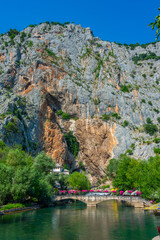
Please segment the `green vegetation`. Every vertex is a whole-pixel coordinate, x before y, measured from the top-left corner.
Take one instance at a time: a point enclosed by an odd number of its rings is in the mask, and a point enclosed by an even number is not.
[[[7,123],[9,124],[4,125],[4,128],[6,131],[11,133],[12,131],[14,133],[19,132],[17,124],[17,121],[14,119],[12,119],[11,122]]]
[[[83,162],[80,161],[79,164],[79,168],[80,166],[81,170],[85,171],[85,164],[84,166]]]
[[[120,190],[126,190],[135,188],[136,189],[142,191],[142,197],[149,199],[159,199],[160,201],[160,184],[159,186],[160,178],[159,172],[160,170],[160,155],[156,155],[155,157],[150,157],[149,161],[143,160],[137,160],[128,156],[124,154],[122,155],[121,155],[119,159],[114,159],[110,160],[110,164],[107,166],[106,173],[107,177],[113,179],[113,186],[118,188]]]
[[[147,124],[152,124],[152,120],[149,118],[146,119]]]
[[[29,41],[28,43],[28,47],[32,47],[33,45],[33,41]]]
[[[160,123],[160,117],[157,118],[158,123]]]
[[[106,174],[108,178],[109,176],[109,179],[113,179],[116,175],[116,172],[118,168],[118,162],[119,164],[118,160],[113,158],[114,159],[111,159],[106,169]]]
[[[147,75],[146,77],[146,74],[142,74],[142,78],[143,76],[146,80]]]
[[[111,119],[112,118],[113,119],[114,118],[118,120],[122,118],[116,113],[110,113],[108,114],[104,114],[102,115],[102,119],[103,121],[107,121]]]
[[[156,143],[160,143],[160,138],[154,138],[154,140],[152,140]]]
[[[121,85],[121,91],[124,92],[128,92],[128,93],[132,91],[133,89],[131,84],[127,84],[129,85]]]
[[[71,118],[69,114],[67,113],[65,113],[61,110],[59,110],[55,113],[58,113],[56,114],[62,117],[62,119],[67,120],[69,120]]]
[[[54,57],[56,60],[57,58],[57,57],[55,53],[51,50],[47,48],[45,49],[49,56]]]
[[[148,101],[148,104],[152,106],[152,102],[150,101]]]
[[[159,111],[159,110],[155,108],[153,109],[158,115]]]
[[[95,69],[94,70],[95,75],[96,73],[96,78],[100,77],[99,76],[99,72],[100,74],[101,67],[103,67],[103,60],[101,58],[99,53],[98,54],[97,52],[96,59],[98,62],[98,63]]]
[[[141,101],[142,103],[146,103],[145,99],[141,99],[143,100]]]
[[[125,127],[129,125],[129,123],[126,119],[123,124],[122,123],[123,127]]]
[[[160,148],[154,148],[154,153],[156,154],[160,154]]]
[[[51,158],[46,156],[44,152],[41,152],[38,156],[34,158],[24,152],[20,146],[12,147],[7,147],[1,140],[0,149],[0,205],[3,204],[18,202],[24,203],[28,201],[34,201],[38,202],[42,204],[46,204],[50,201],[53,194],[52,190],[55,182],[54,176],[49,173],[55,165]]]
[[[8,36],[10,37],[10,41],[11,45],[12,45],[16,44],[14,42],[14,38],[17,37],[15,36],[19,34],[19,31],[15,29],[9,29],[11,30],[7,32]]]
[[[76,190],[85,190],[83,189],[89,190],[91,186],[90,187],[90,183],[87,177],[87,176],[84,175],[84,174],[77,172],[72,173],[70,176],[69,174],[68,181],[70,187]]]
[[[158,132],[158,127],[154,124],[144,124],[143,127],[144,127],[144,131],[150,135],[152,135],[157,132]]]
[[[26,36],[27,36],[25,32],[22,32],[20,36],[20,41],[23,42],[24,42]]]
[[[142,53],[144,54],[135,55],[132,59],[134,63],[135,64],[136,64],[140,61],[146,61],[144,60],[154,59],[156,61],[160,60],[160,56],[158,56],[154,53],[152,52],[148,52],[150,53]]]
[[[111,120],[110,119],[110,115],[104,114],[102,116],[102,120],[105,121]]]
[[[152,26],[152,30],[154,30],[156,27],[156,34],[155,32],[156,40],[157,41],[160,35],[159,30],[160,32],[160,15],[159,15],[155,17],[155,21],[149,24],[148,26]],[[160,9],[160,8],[158,9],[159,11]]]
[[[74,156],[75,157],[79,156],[78,155],[79,149],[79,144],[75,136],[72,135],[74,134],[70,131],[69,133],[64,135],[69,149],[70,151]]]
[[[81,58],[85,58],[86,56],[90,56],[91,52],[92,54],[92,49],[88,48],[86,48],[86,52],[81,56]]]
[[[94,101],[94,102],[95,105],[99,105],[100,103],[100,99],[99,98],[95,98]]]
[[[14,209],[19,208],[23,208],[26,206],[24,204],[18,203],[12,203],[14,204],[10,203],[12,204],[8,204],[0,208],[0,211]]]

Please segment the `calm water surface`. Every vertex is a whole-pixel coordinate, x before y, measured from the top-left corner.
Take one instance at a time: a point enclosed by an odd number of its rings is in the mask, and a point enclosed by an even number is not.
[[[96,208],[88,208],[82,204],[75,204],[68,206],[43,209],[4,216],[0,217],[0,240],[150,240],[158,234],[155,226],[160,225],[160,217],[151,214],[140,209],[136,209],[122,206],[115,201],[107,201],[102,203]]]

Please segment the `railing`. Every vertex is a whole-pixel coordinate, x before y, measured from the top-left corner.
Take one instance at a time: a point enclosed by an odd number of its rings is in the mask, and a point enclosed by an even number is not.
[[[92,196],[80,195],[58,195],[54,197],[55,201],[57,198],[57,200],[70,199],[80,199],[86,201],[94,201],[92,200],[96,201],[111,200],[118,200],[132,202],[147,202],[146,200],[138,196],[118,196],[114,195],[104,196],[106,195],[102,196],[94,195]]]

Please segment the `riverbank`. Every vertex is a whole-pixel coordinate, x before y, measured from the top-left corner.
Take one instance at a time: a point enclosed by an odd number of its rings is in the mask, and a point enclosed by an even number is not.
[[[33,206],[26,207],[14,208],[5,210],[1,210],[0,212],[0,216],[7,214],[10,214],[20,212],[26,211],[39,209],[41,207],[38,205]]]

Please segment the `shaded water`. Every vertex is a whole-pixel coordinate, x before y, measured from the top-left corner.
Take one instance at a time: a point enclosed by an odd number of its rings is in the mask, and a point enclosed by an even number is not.
[[[155,226],[160,225],[160,217],[151,214],[140,209],[136,209],[122,206],[115,201],[107,201],[102,203],[96,208],[88,208],[82,204],[75,204],[68,206],[42,209],[26,212],[13,214],[0,217],[0,240],[150,240],[158,234]]]

